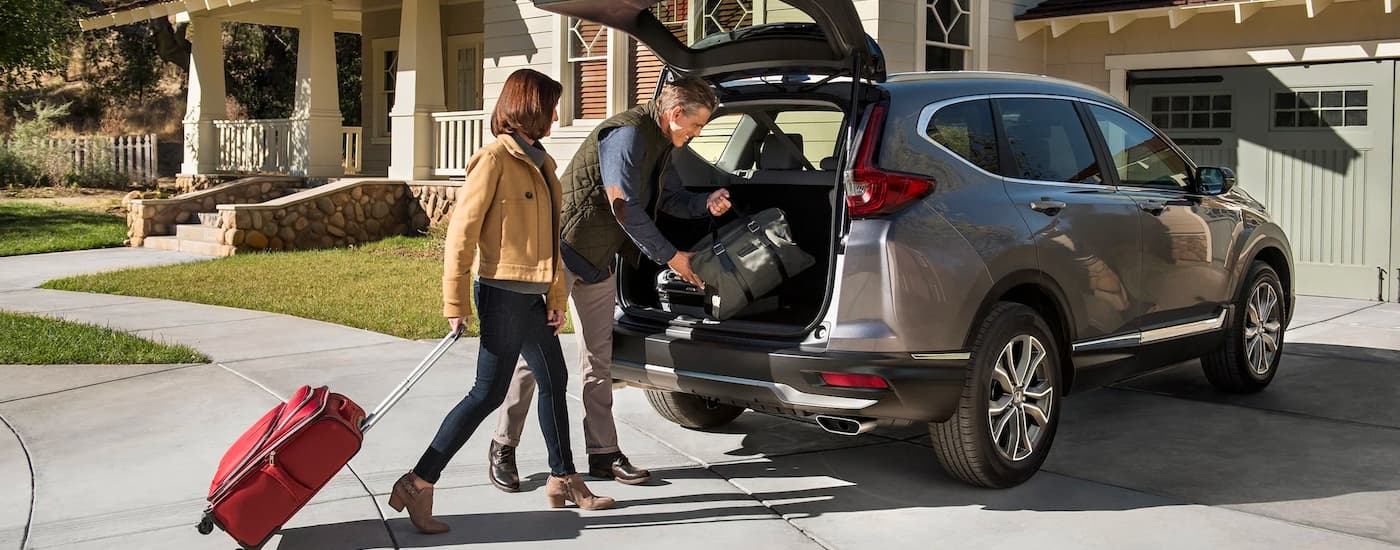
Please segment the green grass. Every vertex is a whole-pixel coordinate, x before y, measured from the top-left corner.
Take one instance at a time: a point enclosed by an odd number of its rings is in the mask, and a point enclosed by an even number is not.
[[[127,226],[123,217],[87,210],[55,207],[32,203],[0,202],[0,257],[8,256],[120,246],[127,237]]]
[[[43,288],[158,298],[273,312],[324,321],[412,339],[441,338],[449,329],[442,315],[441,275],[442,263],[441,240],[429,237],[397,237],[351,249],[247,254],[205,262],[128,270],[61,279],[44,283]],[[475,321],[468,327],[467,335],[478,335]]]
[[[6,336],[0,339],[0,364],[46,365],[51,364],[148,364],[207,363],[209,359],[188,347],[164,345],[138,338],[126,333],[96,326],[34,316],[0,312],[0,333]]]

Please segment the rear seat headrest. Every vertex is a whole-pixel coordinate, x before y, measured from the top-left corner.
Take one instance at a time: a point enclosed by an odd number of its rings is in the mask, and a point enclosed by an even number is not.
[[[803,153],[802,149],[803,143],[801,134],[786,134],[796,147],[796,151],[779,136],[775,134],[769,134],[763,138],[758,159],[758,168],[765,170],[796,170],[802,167]]]

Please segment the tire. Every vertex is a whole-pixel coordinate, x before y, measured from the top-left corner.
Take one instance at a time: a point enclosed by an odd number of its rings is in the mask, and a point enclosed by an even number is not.
[[[647,399],[655,411],[664,418],[683,427],[694,429],[716,428],[730,423],[747,409],[741,407],[717,403],[691,394],[658,390],[646,390]]]
[[[1239,291],[1225,327],[1225,341],[1220,348],[1200,358],[1204,373],[1213,386],[1222,391],[1234,393],[1253,393],[1264,389],[1275,376],[1281,355],[1288,316],[1287,305],[1280,280],[1275,270],[1265,262],[1255,261]]]
[[[930,432],[938,460],[948,474],[969,484],[990,488],[1006,488],[1021,484],[1037,472],[1047,456],[1056,431],[1062,394],[1059,346],[1047,324],[1033,309],[1021,304],[1001,302],[994,306],[976,332],[971,361],[957,411],[945,422],[930,424]],[[1004,356],[1022,369],[1000,368]],[[992,402],[1001,403],[1002,414],[992,413]],[[1030,376],[1015,376],[1018,371]]]

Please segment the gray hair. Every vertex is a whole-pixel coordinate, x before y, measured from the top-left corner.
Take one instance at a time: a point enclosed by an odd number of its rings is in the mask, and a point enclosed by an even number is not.
[[[692,77],[682,77],[666,83],[663,87],[657,100],[658,107],[662,113],[669,112],[679,106],[685,115],[693,115],[698,109],[703,109],[713,112],[718,104],[718,100],[711,86],[703,80]]]

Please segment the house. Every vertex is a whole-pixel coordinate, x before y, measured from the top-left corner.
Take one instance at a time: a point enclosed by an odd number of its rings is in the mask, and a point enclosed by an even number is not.
[[[1394,184],[1400,149],[1396,139],[1397,65],[1400,54],[1400,18],[1393,0],[851,0],[884,53],[889,72],[960,69],[1026,72],[1072,79],[1104,89],[1143,114],[1179,142],[1198,163],[1236,168],[1243,188],[1266,203],[1294,240],[1300,293],[1393,300],[1400,267],[1400,195]],[[660,69],[656,59],[627,35],[543,11],[527,0],[150,0],[82,21],[85,29],[169,16],[190,20],[194,38],[183,173],[191,175],[257,169],[315,178],[337,178],[351,172],[405,182],[436,182],[463,174],[466,157],[489,136],[483,121],[507,74],[526,66],[553,75],[566,84],[559,125],[547,143],[555,157],[566,160],[596,122],[651,96]],[[301,29],[296,112],[288,121],[227,121],[223,110],[222,59],[216,26],[225,21],[295,26]],[[684,42],[751,24],[805,20],[805,14],[778,0],[664,0],[652,10]],[[340,128],[332,40],[333,32],[361,33],[364,51],[363,128]]]

